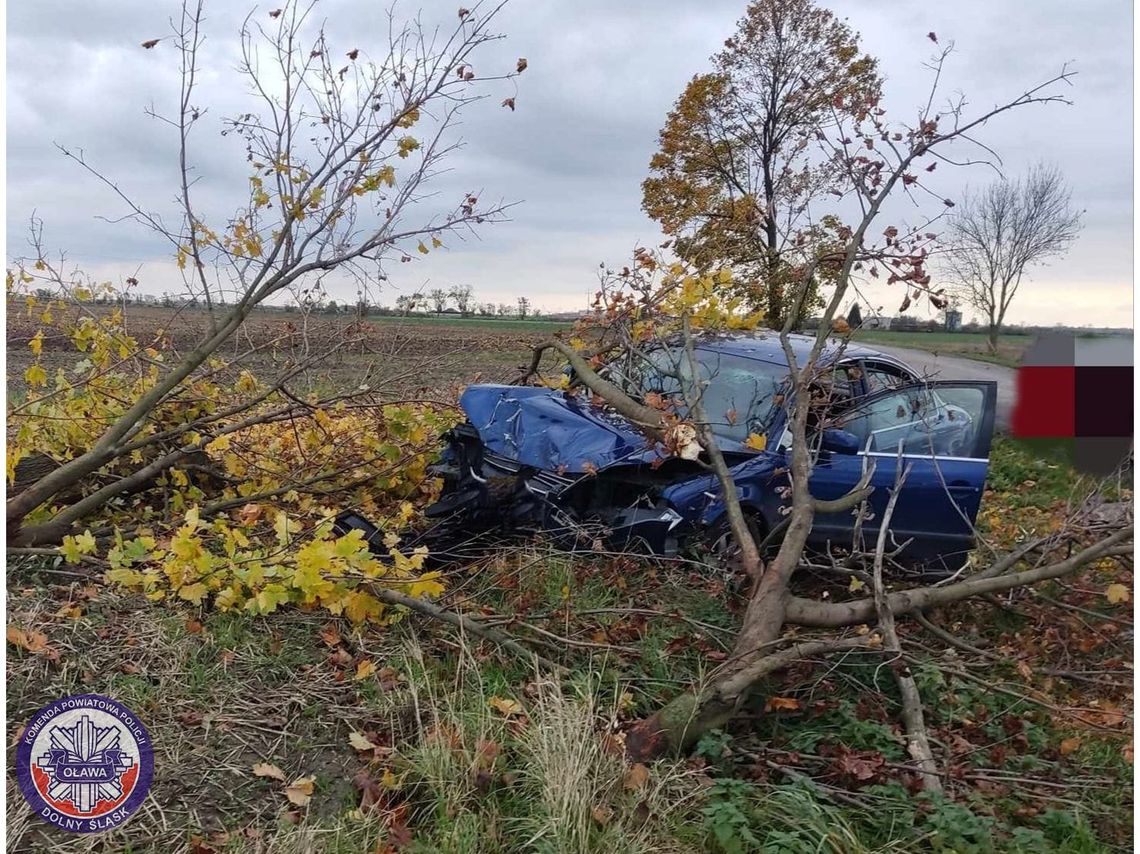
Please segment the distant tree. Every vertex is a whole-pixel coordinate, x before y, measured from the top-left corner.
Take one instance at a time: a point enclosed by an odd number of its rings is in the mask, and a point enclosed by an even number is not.
[[[480,316],[492,316],[495,314],[496,308],[495,304],[491,302],[477,304]]]
[[[531,305],[530,301],[527,297],[523,296],[517,299],[517,315],[519,319],[525,319],[529,313]]]
[[[467,316],[472,312],[472,306],[473,293],[471,285],[456,285],[449,290],[449,298],[455,302],[457,308],[462,315]]]
[[[1072,206],[1070,192],[1059,169],[1052,165],[1038,164],[1018,180],[1003,179],[974,194],[967,194],[950,221],[947,235],[946,272],[963,299],[982,313],[987,329],[988,344],[991,352],[996,352],[998,340],[1009,307],[1016,295],[1026,270],[1067,252],[1079,233],[1082,214]]]
[[[408,295],[398,295],[395,302],[396,310],[406,317],[416,306],[416,302],[415,297]]]
[[[862,324],[861,308],[857,300],[852,305],[847,315],[847,322],[851,329],[858,329]]]
[[[339,306],[335,300],[330,300],[325,308],[325,313],[332,314],[339,313]]]
[[[730,265],[754,307],[764,309],[768,325],[780,329],[788,312],[786,295],[796,277],[786,257],[802,250],[805,239],[820,244],[844,238],[835,232],[836,222],[809,223],[808,205],[827,197],[840,181],[840,172],[829,158],[817,156],[817,136],[878,100],[881,84],[875,59],[860,53],[858,35],[844,22],[811,0],[753,0],[722,50],[712,58],[713,71],[693,77],[668,116],[643,189],[643,208],[673,238],[676,253],[702,271]],[[815,308],[820,281],[812,280],[811,292],[798,302],[797,321]],[[820,269],[819,277],[826,280],[830,271]]]
[[[430,291],[428,296],[436,314],[441,314],[446,307],[449,296],[448,292],[437,288]]]
[[[497,308],[497,314],[501,317],[505,317],[511,313],[511,308],[508,304],[504,303],[500,303]]]

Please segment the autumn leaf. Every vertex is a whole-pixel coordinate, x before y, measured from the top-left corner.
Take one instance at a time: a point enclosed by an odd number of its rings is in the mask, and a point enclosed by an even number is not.
[[[636,763],[625,774],[623,780],[623,785],[626,790],[634,790],[642,788],[648,781],[650,775],[648,767],[641,763]]]
[[[323,642],[330,647],[336,647],[341,641],[341,636],[337,626],[330,624],[320,630],[319,635]]]
[[[256,503],[248,503],[243,506],[239,512],[238,517],[242,525],[246,526],[250,526],[257,522],[263,512],[263,506]]]
[[[460,7],[458,10],[458,16],[461,20],[465,18],[470,14],[470,10],[464,7]]]
[[[1107,599],[1110,604],[1116,604],[1130,601],[1130,590],[1125,586],[1115,582],[1106,589],[1105,594]]]
[[[517,61],[516,68],[516,72],[520,73],[524,72],[528,66],[528,60],[524,57],[520,57]]]
[[[509,107],[511,111],[515,110],[515,97],[508,97],[502,101],[501,106],[505,107]]]
[[[782,697],[770,697],[765,705],[765,711],[797,711],[801,709],[801,705],[800,701],[794,698]]]
[[[354,681],[363,681],[376,673],[376,665],[370,659],[364,659],[358,663],[356,669],[354,677]]]
[[[498,697],[492,697],[489,702],[490,706],[504,716],[508,717],[523,714],[523,707],[517,700]]]
[[[347,57],[351,60],[356,60],[359,53],[358,49],[355,48],[346,53]]]
[[[1067,756],[1078,750],[1082,743],[1081,737],[1073,737],[1063,739],[1060,744],[1060,754],[1063,756]]]
[[[42,654],[58,659],[58,653],[51,647],[45,634],[34,629],[23,629],[9,624],[6,630],[6,636],[8,643],[34,654]]]
[[[280,16],[283,10],[279,8],[280,9],[273,10],[268,13],[271,18],[276,18]]]
[[[932,32],[928,32],[927,37],[933,42],[937,44],[938,40],[935,32],[931,31]]]
[[[145,49],[151,49],[155,47],[160,41],[160,39],[151,39],[141,43],[141,46]]]
[[[260,762],[253,765],[252,770],[254,775],[258,777],[264,777],[274,779],[285,782],[287,778],[284,772],[278,766],[268,763]]]
[[[765,434],[751,433],[743,444],[748,448],[757,451],[765,451],[767,443],[767,437]]]
[[[365,736],[361,732],[351,731],[349,737],[349,743],[356,751],[368,751],[375,750],[376,746]]]
[[[285,790],[286,797],[292,803],[297,806],[307,806],[311,799],[314,790],[315,782],[315,777],[310,776],[306,777],[300,777],[293,781]]]

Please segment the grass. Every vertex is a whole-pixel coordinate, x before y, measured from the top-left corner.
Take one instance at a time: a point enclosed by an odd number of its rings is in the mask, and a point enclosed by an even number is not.
[[[913,332],[882,330],[860,330],[855,333],[854,339],[861,343],[890,345],[924,350],[936,353],[960,356],[1017,368],[1025,351],[1033,342],[1034,336],[1005,334],[999,337],[997,353],[990,353],[985,333]]]
[[[9,623],[44,631],[59,660],[8,647],[8,741],[35,710],[63,694],[107,693],[139,713],[156,742],[156,778],[148,804],[127,825],[104,838],[64,836],[29,814],[18,792],[10,791],[8,851],[57,852],[386,852],[389,845],[413,852],[724,852],[1051,851],[1072,854],[1127,849],[1131,843],[1130,686],[1129,606],[1105,601],[1104,587],[1125,577],[1111,564],[1041,591],[1068,606],[1058,609],[1028,596],[1002,607],[975,601],[930,616],[969,643],[1001,652],[1005,662],[964,659],[907,621],[901,625],[928,708],[940,758],[952,772],[952,801],[916,797],[897,768],[874,763],[905,758],[892,679],[878,656],[799,664],[766,685],[767,695],[793,700],[796,708],[767,712],[760,701],[729,726],[702,739],[694,754],[637,771],[620,759],[620,724],[650,712],[703,678],[723,660],[740,618],[740,606],[719,574],[690,563],[588,553],[567,555],[530,544],[492,555],[452,574],[450,588],[470,607],[505,615],[504,628],[570,668],[567,679],[555,681],[490,647],[421,620],[357,631],[349,623],[295,610],[260,618],[159,605],[34,562],[9,563]],[[1093,483],[1074,474],[1063,449],[997,438],[979,525],[998,548],[1048,529]],[[285,800],[282,783],[252,774],[254,762],[273,762],[288,778],[315,776],[314,799],[301,809]],[[376,746],[359,752],[348,742],[354,731]],[[367,659],[377,673],[357,681],[356,665]],[[874,766],[867,780],[852,774],[852,761]],[[1083,674],[1096,682],[1050,676],[1049,669]],[[1119,484],[1104,494],[1129,500]],[[835,787],[852,800],[834,801]]]

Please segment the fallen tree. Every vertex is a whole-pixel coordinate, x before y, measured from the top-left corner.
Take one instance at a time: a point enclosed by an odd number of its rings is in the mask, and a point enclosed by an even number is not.
[[[716,477],[728,524],[752,584],[741,626],[729,655],[701,685],[629,728],[625,747],[632,758],[645,759],[690,746],[705,733],[733,718],[764,676],[804,656],[862,646],[884,647],[898,660],[902,654],[894,620],[927,609],[1071,575],[1099,560],[1132,555],[1131,518],[1079,533],[1080,549],[1063,559],[1049,549],[1040,565],[1021,571],[1032,547],[992,555],[979,571],[964,573],[946,585],[887,591],[883,578],[886,521],[873,560],[873,595],[846,602],[817,601],[792,595],[791,579],[804,560],[805,546],[817,513],[859,510],[869,493],[870,469],[851,493],[823,504],[808,487],[816,458],[811,437],[828,412],[828,363],[820,360],[831,334],[846,331],[837,313],[861,278],[881,276],[901,289],[901,311],[920,300],[944,306],[943,290],[934,288],[926,266],[938,236],[931,231],[952,204],[930,186],[936,166],[987,162],[991,152],[974,139],[984,125],[1014,110],[1065,102],[1057,88],[1072,81],[1069,69],[990,110],[967,116],[964,98],[937,110],[934,105],[949,50],[942,50],[934,60],[931,94],[913,126],[889,124],[873,94],[857,104],[843,102],[816,131],[821,156],[844,178],[842,196],[858,215],[847,225],[838,210],[797,234],[794,296],[778,336],[790,367],[785,405],[790,436],[786,521],[777,553],[766,561],[741,506],[730,469],[713,436],[712,424],[736,413],[707,413],[702,399],[705,383],[692,356],[695,337],[754,327],[757,320],[731,297],[731,271],[693,270],[640,248],[631,266],[603,273],[594,313],[575,331],[577,344],[554,338],[535,349],[532,372],[548,350],[562,357],[574,371],[574,382],[640,427],[666,453],[700,460]],[[809,298],[824,271],[833,284],[807,357],[798,361],[790,340],[798,302]],[[909,740],[925,786],[938,788],[914,689],[900,672]],[[877,235],[871,231],[896,195],[919,196],[937,199],[937,209],[916,226],[888,225]],[[650,362],[657,373],[675,380],[675,400],[628,380]],[[869,634],[801,640],[791,630],[798,626],[834,630],[875,625]],[[982,151],[979,160],[947,153],[954,144]],[[611,372],[626,379],[624,387],[608,378]],[[674,354],[664,367],[661,352]]]
[[[204,3],[186,2],[169,39],[144,43],[157,62],[172,45],[182,79],[172,114],[150,113],[176,135],[171,149],[180,175],[174,210],[156,212],[87,160],[80,149],[60,148],[64,156],[115,193],[130,220],[164,241],[184,283],[169,324],[143,339],[131,333],[125,294],[139,284],[133,277],[119,286],[92,283],[49,255],[39,222],[33,222],[30,256],[10,263],[8,275],[10,310],[19,303],[32,327],[27,344],[36,360],[25,373],[26,399],[9,407],[8,478],[20,485],[5,501],[8,543],[24,547],[57,545],[89,526],[107,534],[126,499],[152,492],[139,506],[153,507],[155,487],[187,485],[187,472],[208,447],[222,452],[229,442],[269,425],[313,424],[335,407],[378,407],[398,401],[398,383],[367,370],[346,384],[318,374],[342,353],[360,347],[362,328],[345,324],[331,331],[309,315],[324,299],[327,276],[367,289],[390,263],[407,263],[504,216],[504,204],[487,204],[468,192],[428,203],[430,186],[457,147],[452,132],[460,114],[497,82],[520,74],[525,62],[503,74],[474,73],[472,64],[485,46],[499,38],[490,28],[499,7],[476,4],[445,32],[434,35],[418,21],[393,19],[387,33],[364,34],[360,44],[330,45],[310,3],[296,2],[243,22],[238,87],[249,91],[247,111],[220,119],[214,131],[239,139],[250,177],[230,194],[231,214],[206,213],[196,171],[198,139],[212,115],[198,100],[203,77]],[[255,340],[245,332],[254,312],[289,294],[300,310],[279,334]],[[341,473],[326,466],[321,472],[303,470],[280,491],[326,492]],[[49,376],[43,353],[72,346],[80,352],[74,370]],[[197,324],[193,344],[172,344],[170,328]],[[242,494],[270,498],[274,487]]]

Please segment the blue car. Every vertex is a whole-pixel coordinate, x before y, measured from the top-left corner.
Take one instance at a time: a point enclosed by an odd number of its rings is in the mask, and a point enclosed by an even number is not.
[[[446,434],[447,448],[434,471],[445,480],[443,492],[426,514],[447,531],[540,531],[565,548],[639,550],[671,557],[691,547],[711,547],[726,540],[725,507],[718,482],[701,460],[670,455],[612,409],[598,405],[587,392],[509,385],[469,385],[459,400],[468,420]],[[818,388],[828,403],[813,413],[809,439],[817,453],[810,489],[817,499],[839,498],[857,485],[867,466],[873,466],[869,509],[856,527],[856,511],[817,515],[808,545],[823,550],[871,546],[901,463],[908,470],[890,527],[900,562],[929,571],[953,571],[963,564],[973,544],[973,528],[983,492],[994,422],[996,387],[994,382],[928,382],[900,360],[868,348],[831,342],[821,358]],[[705,386],[702,402],[755,534],[776,540],[789,498],[787,471],[791,434],[786,427],[789,365],[778,335],[753,333],[699,338],[694,351]],[[603,368],[608,378],[634,394],[680,398],[678,347],[660,346],[634,366],[615,362]],[[792,335],[791,344],[798,364],[806,359],[814,339]],[[858,526],[863,543],[853,541]]]

